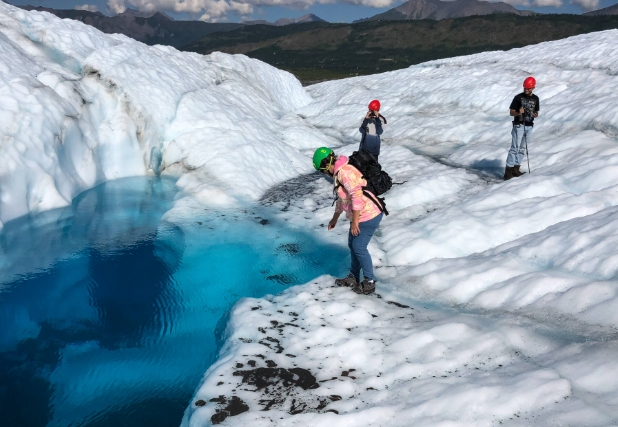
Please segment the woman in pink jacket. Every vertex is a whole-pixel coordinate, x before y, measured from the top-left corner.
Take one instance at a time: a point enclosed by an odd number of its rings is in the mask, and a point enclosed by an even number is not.
[[[370,294],[375,292],[375,279],[371,257],[367,249],[368,243],[379,225],[383,215],[376,203],[363,194],[363,189],[367,184],[360,171],[348,163],[348,158],[342,155],[338,156],[329,148],[321,147],[314,153],[313,162],[315,169],[334,178],[337,200],[335,212],[328,225],[329,231],[335,227],[341,214],[345,211],[347,217],[351,222],[348,237],[348,243],[351,253],[351,263],[349,275],[342,279],[338,279],[334,282],[340,286],[351,286],[354,291],[358,293]],[[361,282],[360,277],[361,269],[365,279]]]

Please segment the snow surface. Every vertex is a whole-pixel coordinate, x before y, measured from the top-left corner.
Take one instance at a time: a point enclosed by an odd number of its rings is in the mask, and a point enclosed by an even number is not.
[[[235,198],[255,200],[272,185],[311,169],[298,149],[312,147],[320,134],[292,111],[310,102],[311,98],[292,75],[246,57],[215,53],[207,57],[181,52],[166,46],[150,47],[123,36],[103,34],[92,27],[72,20],[61,20],[48,13],[27,12],[0,2],[0,138],[0,194],[0,225],[19,216],[66,205],[80,192],[106,180],[129,176],[160,173],[182,176],[178,184],[207,202],[228,205],[236,203]],[[279,165],[274,169],[266,160],[255,161],[256,157],[267,158]]]
[[[358,146],[358,127],[368,100],[379,98],[387,118],[380,161],[397,183],[387,195],[389,211],[369,246],[377,268],[379,296],[364,297],[332,286],[332,277],[323,277],[275,296],[240,301],[231,314],[227,340],[217,363],[208,370],[181,424],[193,427],[209,425],[213,415],[222,419],[228,404],[242,399],[250,410],[225,418],[224,425],[468,426],[473,425],[618,425],[618,282],[618,143],[618,31],[611,30],[513,50],[435,61],[384,74],[323,83],[304,89],[291,75],[240,55],[195,55],[160,46],[149,47],[122,36],[104,34],[82,24],[0,3],[0,224],[22,215],[65,205],[79,192],[107,179],[154,173],[172,174],[192,196],[178,201],[165,219],[180,221],[208,203],[230,207],[256,201],[278,210],[282,219],[311,231],[326,241],[345,244],[347,225],[343,222],[329,234],[324,226],[332,214],[329,181],[311,174],[310,152],[323,144],[347,155]],[[527,75],[535,75],[542,107],[529,148],[532,173],[506,182],[500,180],[510,142],[509,105]],[[256,389],[255,369],[288,377],[288,384]]]
[[[380,161],[397,184],[386,196],[391,215],[384,219],[369,247],[377,267],[379,298],[354,295],[349,289],[335,289],[329,276],[279,295],[241,301],[235,308],[219,362],[209,369],[184,419],[183,426],[203,426],[224,415],[232,395],[248,404],[249,411],[225,419],[224,425],[363,426],[575,425],[580,426],[618,425],[617,299],[618,157],[618,114],[616,109],[618,88],[618,31],[607,31],[505,52],[495,52],[431,62],[394,72],[318,84],[307,89],[314,99],[299,112],[324,133],[342,142],[338,151],[348,155],[358,144],[357,127],[367,100],[380,98],[387,119]],[[509,103],[528,74],[537,77],[541,110],[530,146],[532,173],[504,183],[501,179],[510,142]],[[322,235],[332,212],[326,180],[309,185],[306,193],[278,205],[288,222],[304,218],[304,225]],[[270,377],[271,388],[259,388],[252,370],[276,365],[276,369],[308,368],[320,387],[308,389]],[[345,243],[346,225],[339,226],[331,238]],[[289,398],[273,392],[283,387]],[[291,415],[301,408],[307,413]]]

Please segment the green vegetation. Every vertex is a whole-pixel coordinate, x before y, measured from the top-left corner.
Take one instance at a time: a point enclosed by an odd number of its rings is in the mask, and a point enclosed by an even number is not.
[[[261,42],[278,38],[310,30],[325,28],[331,28],[334,26],[348,26],[345,24],[332,24],[320,22],[309,22],[311,23],[294,24],[283,26],[261,25],[252,25],[244,26],[236,30],[214,33],[207,36],[196,42],[186,46],[184,50],[198,49],[203,50],[219,50],[224,47],[234,46],[240,44]]]
[[[281,68],[292,73],[295,77],[306,85],[308,85],[324,81],[341,79],[360,75],[357,73],[344,73],[331,70],[327,68]]]
[[[375,21],[352,24],[309,23],[277,27],[261,25],[249,26],[233,31],[210,34],[197,42],[185,47],[184,50],[206,54],[217,50],[230,53],[242,53],[293,73],[304,83],[396,70],[426,61],[495,50],[505,50],[591,32],[618,28],[618,15],[588,16],[562,14],[523,16],[507,14],[496,14],[453,19],[409,21]]]

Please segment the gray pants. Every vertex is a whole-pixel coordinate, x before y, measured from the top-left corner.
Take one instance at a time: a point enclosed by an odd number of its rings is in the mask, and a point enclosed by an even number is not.
[[[512,143],[507,157],[506,164],[507,167],[512,167],[521,164],[525,155],[527,144],[531,142],[531,135],[533,130],[533,126],[514,125],[512,131]]]

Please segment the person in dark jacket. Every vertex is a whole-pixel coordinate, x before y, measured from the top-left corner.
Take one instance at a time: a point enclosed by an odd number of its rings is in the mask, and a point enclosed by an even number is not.
[[[508,180],[514,177],[518,177],[524,174],[520,169],[521,163],[526,152],[528,144],[531,142],[531,136],[534,124],[534,119],[538,117],[540,106],[538,97],[532,93],[536,85],[536,80],[532,77],[527,77],[523,84],[524,91],[515,96],[510,106],[510,116],[514,117],[513,122],[511,147],[507,156],[505,173],[503,179]]]
[[[387,123],[385,118],[379,114],[380,107],[380,103],[377,99],[370,102],[368,109],[369,109],[359,129],[362,135],[362,138],[360,143],[359,150],[365,150],[371,153],[377,160],[380,153],[380,147],[381,143],[380,136],[383,132],[383,125]]]

